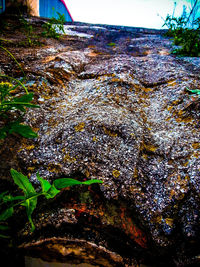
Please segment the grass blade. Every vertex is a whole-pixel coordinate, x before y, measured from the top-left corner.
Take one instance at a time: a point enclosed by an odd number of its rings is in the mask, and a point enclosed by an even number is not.
[[[6,51],[9,56],[13,59],[18,66],[22,72],[24,76],[26,76],[23,69],[20,64],[14,56],[9,50],[4,47],[0,45],[0,48],[5,51]]]

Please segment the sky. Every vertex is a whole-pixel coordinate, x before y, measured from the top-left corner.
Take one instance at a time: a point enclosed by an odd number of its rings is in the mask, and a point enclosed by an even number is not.
[[[163,19],[165,19],[167,15],[173,13],[174,6],[174,2],[177,3],[175,11],[175,16],[179,17],[182,13],[184,3],[187,7],[190,0],[65,0],[65,1],[74,21],[87,22],[89,23],[102,24],[119,25],[128,26],[161,29],[164,22]]]

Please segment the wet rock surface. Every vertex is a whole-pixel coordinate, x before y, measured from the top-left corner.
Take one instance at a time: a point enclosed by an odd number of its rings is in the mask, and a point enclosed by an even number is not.
[[[170,54],[172,41],[163,36],[163,31],[135,28],[75,23],[66,27],[67,34],[58,41],[48,40],[42,47],[32,48],[24,48],[23,54],[18,54],[23,48],[17,48],[13,51],[21,62],[29,78],[29,90],[35,92],[35,103],[40,104],[40,109],[28,111],[25,119],[38,133],[39,137],[33,141],[11,136],[1,143],[0,151],[1,157],[1,179],[8,180],[10,167],[14,168],[28,175],[35,186],[40,187],[36,178],[37,171],[43,177],[51,182],[58,177],[71,177],[81,180],[86,179],[102,179],[103,185],[95,185],[88,188],[82,187],[63,190],[57,198],[49,202],[41,202],[33,217],[37,229],[31,234],[28,223],[23,229],[21,221],[15,223],[19,248],[26,254],[46,259],[77,263],[85,262],[102,266],[135,266],[141,263],[152,264],[156,266],[197,266],[199,262],[199,231],[200,155],[199,100],[188,92],[185,88],[196,89],[200,88],[200,58],[178,58]],[[12,63],[2,58],[0,68],[8,75]]]

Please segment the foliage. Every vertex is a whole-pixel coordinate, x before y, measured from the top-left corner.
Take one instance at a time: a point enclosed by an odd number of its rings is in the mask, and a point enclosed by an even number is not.
[[[0,84],[0,139],[3,139],[9,134],[17,133],[26,138],[33,138],[37,137],[37,133],[32,130],[30,126],[21,123],[23,116],[26,112],[26,108],[36,108],[40,107],[31,103],[33,99],[33,93],[29,93],[27,89],[23,83],[23,79],[19,80],[14,78],[0,73],[0,78],[8,80],[5,83],[3,80]],[[15,62],[22,72],[25,77],[24,71],[19,63],[11,52],[6,48],[0,45],[0,48],[6,52]],[[23,88],[26,93],[15,96],[15,92],[17,92],[18,88]],[[8,82],[9,79],[13,82]]]
[[[168,31],[166,35],[172,37],[178,36],[178,35],[182,34],[182,33],[187,22],[187,18],[185,14],[178,18],[171,16],[168,14],[163,25],[168,27]]]
[[[11,168],[11,175],[16,185],[23,191],[23,195],[14,196],[10,194],[6,194],[9,192],[4,192],[0,194],[0,212],[1,210],[0,217],[0,230],[7,230],[5,223],[6,220],[10,218],[13,215],[15,206],[24,206],[26,209],[26,213],[31,226],[31,231],[34,231],[35,227],[31,216],[37,205],[37,201],[38,197],[43,196],[47,199],[53,198],[61,191],[59,190],[69,186],[78,185],[90,185],[96,183],[103,183],[99,180],[90,180],[83,182],[78,181],[74,179],[66,178],[62,178],[55,180],[52,185],[46,180],[41,177],[37,172],[37,178],[41,185],[41,190],[38,192],[36,191],[31,183],[28,178],[21,173]],[[0,237],[7,237],[3,233]]]
[[[58,30],[60,32],[65,33],[64,28],[65,18],[64,14],[62,15],[58,12],[57,11],[58,17],[58,18],[53,17],[47,22],[43,25],[44,30],[42,34],[44,37],[48,37],[56,39],[58,39],[60,38],[60,34],[56,31]]]
[[[192,90],[188,88],[186,88],[188,91],[194,94],[200,95],[200,89],[196,89]]]
[[[190,14],[188,16],[186,12],[183,12],[182,16],[178,18],[174,17],[174,15],[167,15],[165,22],[163,25],[168,27],[168,32],[165,34],[170,37],[173,37],[173,41],[174,45],[179,46],[181,47],[173,50],[173,53],[178,55],[185,56],[199,56],[200,54],[200,17],[199,17],[195,20],[192,22],[193,28],[189,28],[188,29],[187,24],[190,18]]]
[[[31,231],[35,230],[35,226],[32,219],[32,215],[37,205],[37,200],[39,196],[43,196],[47,199],[54,198],[60,191],[63,188],[75,185],[90,185],[96,183],[103,183],[99,180],[90,180],[82,182],[69,178],[61,178],[56,180],[51,184],[37,173],[37,178],[41,185],[41,191],[37,192],[27,177],[13,169],[11,169],[11,175],[16,185],[23,191],[23,195],[14,196],[6,192],[0,193],[0,232],[0,238],[10,238],[5,232],[8,228],[6,221],[13,215],[15,206],[24,206],[26,209],[27,216],[31,226]],[[22,124],[21,121],[25,113],[27,108],[38,108],[39,106],[31,103],[33,99],[33,93],[29,93],[26,87],[23,83],[24,78],[20,80],[0,73],[0,79],[3,79],[0,83],[0,139],[4,139],[9,134],[16,133],[26,138],[34,138],[38,135],[32,130],[30,126]],[[4,47],[0,46],[16,63],[20,68],[25,76],[23,69],[11,52]],[[20,92],[23,88],[24,93]]]
[[[22,72],[25,77],[24,69],[23,71],[23,69],[20,64],[16,59],[14,56],[8,49],[1,45],[1,42],[5,40],[4,39],[0,39],[0,49],[1,49],[7,53],[15,62]]]
[[[23,18],[25,17],[21,15],[20,18],[20,22],[24,31],[24,33],[26,37],[26,42],[25,40],[24,44],[30,46],[30,47],[32,46],[39,45],[40,43],[38,39],[39,39],[39,36],[38,36],[34,34],[34,30],[33,26],[29,23],[27,19]]]
[[[0,139],[3,139],[9,134],[17,133],[26,138],[34,138],[38,135],[32,130],[30,126],[21,123],[23,116],[26,112],[26,108],[36,108],[40,107],[31,103],[33,99],[33,93],[29,93],[26,88],[21,81],[5,75],[0,75],[1,77],[13,79],[16,84],[8,82],[1,82],[0,85]],[[13,95],[16,91],[19,86],[25,89],[25,93],[18,96]]]

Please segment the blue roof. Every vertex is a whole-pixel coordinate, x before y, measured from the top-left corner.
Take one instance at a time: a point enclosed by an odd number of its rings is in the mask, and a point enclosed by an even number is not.
[[[4,12],[5,10],[5,0],[0,0],[0,13]]]
[[[68,9],[64,0],[50,0],[52,1],[46,0],[39,0],[39,15],[42,17],[48,18],[52,18],[53,17],[58,18],[58,16],[57,12],[58,12],[62,15],[64,14],[66,21],[71,22],[73,21],[72,17]]]

